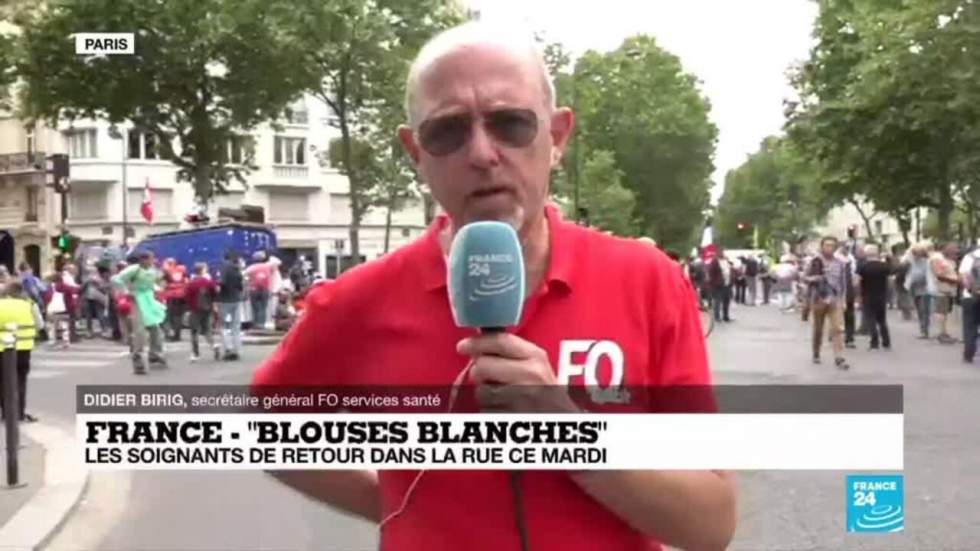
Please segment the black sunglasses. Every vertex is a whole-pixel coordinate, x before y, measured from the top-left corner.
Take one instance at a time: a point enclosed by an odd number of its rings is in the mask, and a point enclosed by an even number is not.
[[[429,119],[421,123],[418,130],[419,145],[432,156],[446,156],[458,150],[468,142],[472,135],[473,123],[473,115],[468,112]],[[489,111],[482,113],[485,129],[494,140],[508,147],[519,148],[529,146],[538,134],[538,116],[532,109],[509,108]]]

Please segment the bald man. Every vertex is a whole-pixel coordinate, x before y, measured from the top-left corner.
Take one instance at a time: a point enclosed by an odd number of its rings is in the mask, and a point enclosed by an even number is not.
[[[471,22],[441,34],[424,47],[410,70],[406,94],[407,125],[399,129],[399,139],[445,214],[434,221],[425,237],[311,292],[306,313],[254,378],[255,385],[451,385],[472,360],[469,383],[557,388],[583,385],[594,377],[604,387],[711,384],[693,288],[662,251],[633,239],[620,239],[566,222],[548,200],[550,172],[558,165],[575,124],[571,110],[555,106],[555,92],[542,57],[529,38],[516,39],[514,31]],[[316,499],[380,524],[382,550],[652,550],[664,544],[690,550],[724,549],[734,534],[736,497],[728,473],[709,471],[534,471],[523,474],[523,505],[515,505],[506,471],[292,472],[274,473],[281,481]],[[528,284],[524,318],[513,332],[486,336],[454,325],[446,287],[446,255],[456,230],[470,221],[500,220],[514,226],[523,244]],[[563,353],[582,339],[603,344],[615,366],[610,371]],[[522,392],[495,408],[516,412],[554,411],[546,393]]]

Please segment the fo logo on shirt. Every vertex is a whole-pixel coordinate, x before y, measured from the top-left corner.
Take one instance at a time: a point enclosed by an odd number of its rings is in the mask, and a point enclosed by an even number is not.
[[[618,344],[609,340],[563,340],[560,344],[559,355],[558,380],[561,384],[569,385],[573,378],[584,378],[584,383],[595,403],[625,403],[629,401],[629,394],[623,387],[625,368],[624,354]],[[584,363],[575,363],[574,356],[585,354]]]

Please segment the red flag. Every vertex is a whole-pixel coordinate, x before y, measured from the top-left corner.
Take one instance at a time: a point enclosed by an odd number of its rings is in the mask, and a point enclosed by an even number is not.
[[[145,185],[143,198],[140,210],[142,216],[149,224],[153,224],[153,214],[152,197],[149,180],[147,177]]]

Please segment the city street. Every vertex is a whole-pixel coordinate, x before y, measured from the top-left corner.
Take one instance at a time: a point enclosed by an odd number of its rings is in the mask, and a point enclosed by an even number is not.
[[[976,419],[980,418],[980,365],[966,366],[959,359],[959,348],[914,339],[914,326],[892,311],[893,351],[868,352],[866,339],[858,336],[858,349],[847,351],[853,369],[842,373],[827,362],[819,366],[809,363],[808,328],[797,315],[781,314],[773,307],[733,307],[734,323],[717,326],[709,342],[717,382],[733,384],[887,383],[905,385],[906,437],[906,530],[905,534],[845,534],[845,472],[738,472],[740,520],[733,550],[936,549],[975,549],[980,535],[980,498],[974,490],[980,483],[980,439],[976,439]],[[130,473],[93,473],[84,498],[47,548],[53,551],[220,549],[361,550],[377,546],[373,528],[301,498],[258,472],[134,472]],[[234,384],[247,382],[255,365],[272,349],[268,347],[247,347],[244,362],[187,364],[187,343],[168,344],[172,368],[139,379],[132,376],[124,359],[106,354],[102,365],[75,351],[45,353],[32,372],[30,405],[43,421],[72,430],[75,384],[150,383]],[[75,357],[78,365],[48,360],[57,353]]]

